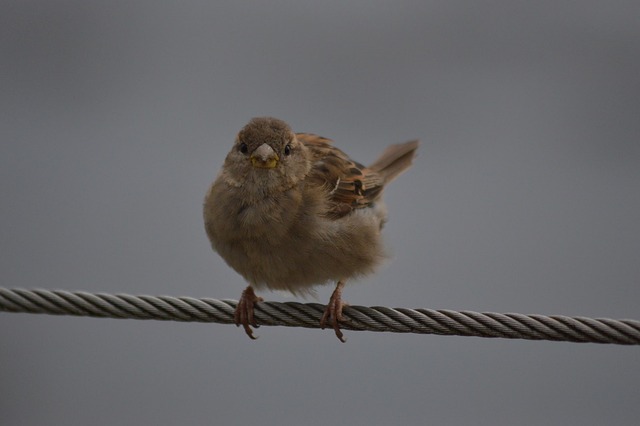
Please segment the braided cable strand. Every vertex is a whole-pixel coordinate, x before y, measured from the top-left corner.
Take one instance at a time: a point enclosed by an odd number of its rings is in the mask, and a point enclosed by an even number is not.
[[[499,338],[640,345],[640,321],[630,320],[596,319],[581,317],[488,313],[462,311],[353,306],[345,306],[343,313],[345,319],[340,328],[349,330],[487,337]],[[137,296],[132,295],[42,290],[7,289],[0,287],[0,311],[20,313],[84,316],[110,318],[233,324],[237,301],[205,298]],[[259,325],[318,328],[325,306],[317,303],[277,302],[263,302],[256,305],[255,316]]]

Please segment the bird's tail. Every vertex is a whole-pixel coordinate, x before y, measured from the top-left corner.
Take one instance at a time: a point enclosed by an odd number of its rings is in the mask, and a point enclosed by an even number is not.
[[[414,140],[408,142],[389,146],[374,163],[369,166],[368,168],[380,174],[386,183],[390,182],[411,166],[417,149],[419,145],[419,140]]]

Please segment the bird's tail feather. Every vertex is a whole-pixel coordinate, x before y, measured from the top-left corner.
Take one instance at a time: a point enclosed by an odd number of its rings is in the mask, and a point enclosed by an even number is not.
[[[408,142],[389,146],[374,163],[369,166],[368,168],[380,174],[386,183],[390,182],[411,166],[417,149],[419,145],[419,140],[414,140]]]

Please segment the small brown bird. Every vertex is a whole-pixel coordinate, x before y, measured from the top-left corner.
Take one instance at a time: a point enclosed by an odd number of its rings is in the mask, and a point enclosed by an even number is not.
[[[297,295],[313,292],[313,287],[331,282],[338,282],[320,322],[322,329],[330,319],[338,339],[345,341],[339,324],[343,319],[341,293],[347,279],[372,273],[385,257],[380,232],[387,218],[386,209],[381,197],[384,186],[412,165],[418,141],[389,146],[375,162],[367,167],[352,160],[328,139],[309,133],[294,133],[284,121],[270,117],[258,117],[251,120],[239,133],[204,201],[204,216],[205,228],[214,250],[250,284],[243,292],[235,312],[235,323],[243,326],[248,336],[255,339],[251,326],[257,327],[254,317],[254,305],[263,299],[255,295],[254,288],[285,290]]]

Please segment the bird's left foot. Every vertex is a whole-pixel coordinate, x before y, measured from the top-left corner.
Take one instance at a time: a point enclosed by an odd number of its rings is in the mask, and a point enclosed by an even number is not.
[[[247,335],[254,340],[258,338],[254,335],[251,326],[257,328],[259,327],[254,318],[254,307],[256,303],[263,301],[263,298],[257,296],[251,286],[248,286],[243,292],[236,308],[234,317],[236,325],[238,326],[242,325]]]
[[[346,339],[340,329],[339,323],[344,320],[342,313],[344,304],[341,298],[342,290],[344,286],[344,280],[339,280],[332,294],[320,321],[320,326],[323,330],[327,322],[330,318],[332,319],[334,332],[339,340],[344,343]]]

